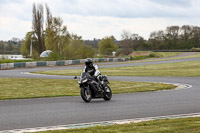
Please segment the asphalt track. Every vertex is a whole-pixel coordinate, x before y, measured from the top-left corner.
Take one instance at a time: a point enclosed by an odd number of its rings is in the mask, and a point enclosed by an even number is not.
[[[11,100],[4,100],[0,101],[0,131],[6,130],[42,127],[71,124],[104,121],[125,119],[129,119],[149,117],[172,115],[184,114],[193,113],[200,113],[200,77],[141,77],[133,76],[129,77],[123,76],[110,76],[109,79],[111,80],[128,81],[137,81],[160,82],[187,84],[191,85],[191,87],[186,89],[163,91],[138,93],[118,94],[114,95],[111,101],[106,102],[101,99],[92,100],[91,104],[83,102],[80,96],[49,98],[23,99]],[[27,74],[27,72],[38,71],[56,70],[73,69],[79,69],[84,67],[82,66],[66,66],[64,67],[45,67],[24,69],[4,70],[0,70],[0,77],[25,78],[41,78],[41,80],[45,78],[56,79],[71,79],[73,76],[64,76],[42,75]],[[181,59],[164,61],[160,61],[137,63],[132,62],[127,64],[104,63],[99,66],[101,67],[116,67],[125,66],[144,65],[153,64],[168,63],[189,61],[200,60],[200,58],[192,58],[188,59]]]

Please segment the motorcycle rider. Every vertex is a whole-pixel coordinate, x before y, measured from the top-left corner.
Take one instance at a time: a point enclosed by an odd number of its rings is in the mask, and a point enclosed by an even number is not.
[[[94,65],[93,62],[91,58],[87,58],[86,60],[85,58],[85,66],[83,72],[88,72],[93,78],[94,76],[94,78],[101,86],[101,74],[99,70],[98,71],[98,67],[95,63]],[[98,88],[98,92],[99,91],[102,89]]]

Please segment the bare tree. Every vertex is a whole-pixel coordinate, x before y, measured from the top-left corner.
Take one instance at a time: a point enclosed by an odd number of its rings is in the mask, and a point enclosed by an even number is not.
[[[139,50],[137,49],[141,46],[140,45],[144,43],[144,41],[143,37],[142,37],[137,34],[133,33],[133,34],[128,31],[123,31],[122,35],[121,33],[122,40],[120,42],[120,46],[122,49],[122,53],[126,55],[130,54],[133,50]]]
[[[180,37],[181,38],[181,42],[184,48],[188,49],[192,47],[191,45],[190,47],[191,43],[190,45],[190,40],[192,37],[192,26],[187,25],[183,25],[181,28],[181,31],[182,33]]]
[[[170,49],[175,49],[179,46],[176,45],[178,45],[179,33],[179,28],[180,30],[179,26],[170,26],[169,28],[168,26],[166,30],[167,34],[166,32],[166,37],[168,40],[169,45]]]
[[[151,32],[149,40],[149,44],[152,50],[165,49],[166,49],[166,41],[165,43],[166,37],[165,32],[161,30],[157,31]]]
[[[196,26],[195,25],[192,29],[192,34],[194,43],[194,47],[200,48],[200,27]]]
[[[70,43],[70,36],[67,30],[67,27],[65,26],[63,26],[63,22],[62,18],[58,17],[53,17],[51,12],[47,4],[46,5],[46,32],[45,41],[45,45],[48,50],[52,50],[55,53],[61,57],[65,53],[64,50]]]
[[[43,26],[44,21],[43,10],[43,5],[41,4],[36,5],[34,2],[33,7],[33,11],[32,9],[33,14],[32,27],[34,33],[35,33],[37,40],[38,48],[38,52],[39,54],[43,52],[45,49],[44,39]]]
[[[122,40],[120,42],[120,46],[122,49],[121,53],[127,55],[131,53],[132,51],[131,44],[132,46],[131,33],[129,31],[125,31],[125,29],[121,35]]]
[[[200,27],[196,26],[184,25],[180,27],[178,26],[171,26],[167,27],[165,31],[155,31],[150,34],[149,43],[151,49],[156,50],[154,49],[161,50],[172,50],[177,49],[175,50],[182,49],[190,49],[194,47],[200,47]]]
[[[52,26],[53,19],[52,14],[48,5],[46,3],[46,17],[47,15],[46,22],[46,28],[49,29],[50,29],[51,24]]]

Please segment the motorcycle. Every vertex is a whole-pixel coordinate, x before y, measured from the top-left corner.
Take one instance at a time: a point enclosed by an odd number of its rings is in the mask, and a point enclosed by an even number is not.
[[[93,76],[92,76],[87,72],[83,72],[80,77],[75,76],[74,79],[78,79],[78,83],[80,87],[81,91],[80,92],[82,99],[86,102],[90,102],[92,99],[97,98],[102,98],[106,101],[109,101],[112,97],[112,92],[109,86],[108,87],[109,82],[107,78],[107,76],[101,76],[101,81],[98,81],[102,83],[98,83]]]

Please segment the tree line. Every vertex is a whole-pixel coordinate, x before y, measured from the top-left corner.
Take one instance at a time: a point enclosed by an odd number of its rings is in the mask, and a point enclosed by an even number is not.
[[[200,27],[196,26],[184,25],[180,27],[178,26],[170,26],[166,28],[166,30],[155,31],[150,34],[150,37],[148,42],[150,47],[150,49],[155,50],[189,50],[192,48],[197,47],[195,48],[200,48]]]
[[[53,17],[51,12],[47,4],[45,5],[46,13],[46,20],[44,25],[44,6],[41,4],[37,4],[37,6],[34,2],[32,12],[33,16],[32,23],[32,31],[28,32],[26,35],[25,40],[23,40],[21,48],[21,52],[24,56],[28,57],[30,56],[34,58],[37,58],[43,51],[47,50],[51,50],[52,52],[50,56],[51,58],[55,60],[60,59],[73,59],[80,58],[93,57],[95,53],[94,49],[86,45],[85,44],[81,36],[79,36],[75,34],[71,34],[67,31],[67,27],[63,25],[63,21],[62,18],[58,17]],[[30,55],[30,50],[32,46],[32,55]],[[44,27],[45,24],[45,29]]]
[[[120,41],[116,40],[114,36],[106,37],[102,39],[96,39],[92,41],[87,40],[87,41],[82,40],[81,36],[74,34],[69,34],[66,26],[62,26],[63,20],[58,17],[54,17],[53,18],[47,5],[46,9],[48,14],[46,25],[46,30],[42,31],[37,31],[37,28],[34,30],[38,32],[31,31],[27,33],[25,40],[22,43],[21,51],[23,55],[30,56],[30,45],[32,42],[33,48],[33,57],[38,57],[41,52],[46,49],[51,50],[55,53],[51,55],[54,59],[74,59],[81,58],[94,57],[95,53],[99,53],[100,55],[104,55],[111,56],[113,51],[117,51],[117,55],[129,55],[132,51],[147,50],[189,50],[192,48],[200,48],[200,27],[196,26],[192,26],[186,25],[180,27],[178,26],[170,26],[165,29],[167,30],[162,30],[151,32],[150,37],[147,41],[141,36],[137,34],[126,31],[122,32]],[[0,41],[0,54],[20,54],[19,49],[21,44],[19,41],[18,43],[10,41],[6,42]]]
[[[196,26],[188,25],[184,25],[182,26],[169,26],[164,30],[155,31],[150,33],[150,36],[148,40],[146,40],[141,36],[138,35],[138,34],[127,32],[129,31],[123,31],[122,35],[121,33],[121,38],[122,38],[119,42],[118,56],[120,54],[127,55],[131,53],[132,51],[145,50],[190,50],[193,48],[200,48],[200,27]]]
[[[123,31],[121,35],[121,40],[117,41],[114,36],[105,37],[100,40],[94,40],[94,42],[86,41],[83,40],[82,37],[75,34],[70,34],[67,29],[67,26],[63,25],[63,21],[62,18],[53,16],[47,4],[44,7],[41,3],[36,5],[34,2],[32,13],[32,31],[27,32],[26,36],[21,45],[21,54],[27,57],[31,57],[36,58],[45,50],[51,50],[52,54],[49,56],[55,60],[60,59],[74,59],[81,58],[94,57],[97,53],[101,55],[106,55],[111,56],[113,51],[117,51],[117,55],[128,55],[134,51],[144,50],[189,50],[192,48],[200,48],[200,27],[196,26],[185,25],[181,26],[169,26],[164,30],[162,30],[151,32],[150,36],[148,40],[146,40],[141,36],[137,34],[126,31]],[[30,50],[32,46],[32,55]]]
[[[21,41],[17,42],[9,40],[10,41],[0,41],[0,54],[20,54]]]

